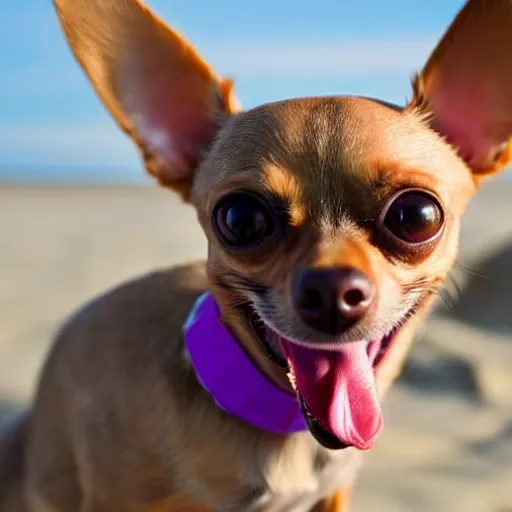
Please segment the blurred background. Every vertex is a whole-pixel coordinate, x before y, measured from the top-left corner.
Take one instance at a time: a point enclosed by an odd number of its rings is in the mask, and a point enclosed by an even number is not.
[[[134,148],[106,114],[66,47],[50,1],[3,2],[0,24],[0,423],[30,401],[36,377],[58,323],[85,301],[131,276],[205,255],[205,241],[196,224],[193,211],[146,179]],[[473,202],[463,225],[460,261],[446,287],[446,300],[452,307],[440,304],[413,352],[402,377],[386,401],[386,429],[375,451],[370,455],[355,496],[354,512],[449,512],[512,512],[512,187],[509,172],[487,186]],[[463,3],[459,0],[406,1],[268,0],[207,2],[203,0],[152,0],[147,3],[188,37],[218,72],[236,79],[238,95],[245,107],[289,97],[338,94],[369,95],[402,105],[410,95],[409,76],[424,63],[434,45]]]

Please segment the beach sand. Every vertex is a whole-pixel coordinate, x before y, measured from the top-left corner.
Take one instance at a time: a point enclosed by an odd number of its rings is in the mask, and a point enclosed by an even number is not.
[[[498,182],[484,188],[471,205],[463,225],[460,264],[473,272],[454,271],[453,275],[463,292],[461,301],[452,313],[442,305],[429,320],[424,334],[417,342],[402,376],[385,401],[385,429],[374,451],[369,456],[354,496],[354,512],[512,512],[512,183]],[[206,245],[192,208],[182,205],[173,195],[161,189],[148,187],[58,188],[2,187],[0,196],[0,422],[28,402],[33,391],[35,379],[56,328],[76,307],[120,282],[153,269],[204,257]],[[448,282],[449,295],[456,298],[456,287]]]

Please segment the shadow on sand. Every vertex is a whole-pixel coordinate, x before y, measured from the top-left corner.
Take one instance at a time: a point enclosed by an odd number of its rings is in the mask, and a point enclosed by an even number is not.
[[[8,424],[20,412],[20,408],[12,404],[5,402],[0,402],[0,432],[4,426]]]
[[[455,303],[452,312],[444,308],[440,308],[441,313],[456,320],[481,329],[505,334],[512,333],[512,239],[510,241],[472,267],[467,280],[461,291],[461,295]]]

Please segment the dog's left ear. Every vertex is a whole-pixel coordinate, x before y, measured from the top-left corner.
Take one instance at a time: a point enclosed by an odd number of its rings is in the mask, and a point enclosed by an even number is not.
[[[408,108],[417,108],[431,115],[431,126],[452,144],[471,169],[476,183],[480,182],[481,178],[495,173],[506,167],[512,159],[512,0],[469,0],[460,12],[434,51],[420,75],[414,80],[414,96]]]
[[[194,171],[203,152],[207,151],[224,120],[240,109],[230,80],[219,77],[184,38],[169,27],[138,0],[54,0],[61,24],[71,49],[106,107],[122,129],[130,136],[141,151],[147,170],[163,184],[175,190],[187,200]]]

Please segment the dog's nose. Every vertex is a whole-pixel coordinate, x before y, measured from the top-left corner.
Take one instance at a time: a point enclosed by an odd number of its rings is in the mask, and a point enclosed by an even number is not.
[[[338,268],[310,268],[298,272],[294,280],[293,293],[294,308],[305,324],[314,329],[325,334],[338,335],[347,330],[359,321],[366,313],[370,307],[375,295],[375,287],[373,283],[366,275],[355,269],[346,267]]]

